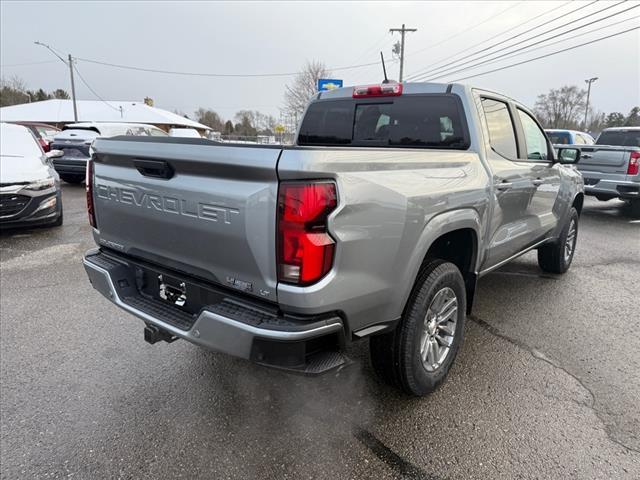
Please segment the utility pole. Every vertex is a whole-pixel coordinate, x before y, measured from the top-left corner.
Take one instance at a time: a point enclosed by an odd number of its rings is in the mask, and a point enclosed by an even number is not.
[[[392,28],[389,30],[391,33],[400,32],[401,36],[400,57],[399,83],[403,81],[404,52],[405,48],[405,32],[415,32],[418,30],[414,28],[405,28],[405,24],[402,24],[402,28]]]
[[[73,59],[70,53],[68,56],[68,62],[64,59],[52,48],[48,45],[35,40],[35,44],[46,48],[54,54],[57,58],[61,60],[64,64],[69,66],[71,81],[71,87],[72,99],[74,114],[74,121],[77,122],[78,121],[77,106],[76,99],[74,78],[73,69]]]
[[[588,84],[588,89],[587,94],[585,111],[584,120],[584,129],[586,132],[587,128],[587,121],[589,106],[591,84],[597,80],[598,80],[598,77],[593,77],[584,81]]]
[[[74,81],[73,64],[73,60],[71,54],[68,55],[68,60],[70,71],[71,84],[72,96],[74,115],[74,121],[77,122],[78,120],[76,100],[75,85]]]

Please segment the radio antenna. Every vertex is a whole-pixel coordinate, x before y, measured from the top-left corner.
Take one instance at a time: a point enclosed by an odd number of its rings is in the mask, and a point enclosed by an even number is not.
[[[384,76],[384,80],[383,83],[389,83],[389,79],[388,81],[386,70],[384,58],[382,51],[380,51],[380,54],[383,71]]]

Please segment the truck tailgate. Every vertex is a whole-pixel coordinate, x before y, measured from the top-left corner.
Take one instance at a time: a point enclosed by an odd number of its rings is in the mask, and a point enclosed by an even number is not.
[[[602,146],[595,145],[591,146],[581,146],[581,157],[577,165],[578,169],[582,171],[589,171],[607,173],[626,173],[629,155],[629,151],[623,147],[609,146]]]
[[[276,202],[278,183],[276,169],[281,149],[276,147],[228,146],[200,139],[137,137],[115,137],[95,141],[93,194],[97,225],[94,235],[100,245],[222,285],[270,300],[276,301],[276,275],[275,244]]]

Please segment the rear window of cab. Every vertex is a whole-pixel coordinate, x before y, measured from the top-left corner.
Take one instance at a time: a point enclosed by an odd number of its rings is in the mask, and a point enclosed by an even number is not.
[[[468,130],[461,101],[457,95],[447,94],[428,94],[362,99],[353,99],[319,100],[310,105],[303,120],[298,137],[298,145],[319,146],[341,146],[404,147],[467,150],[470,144]]]

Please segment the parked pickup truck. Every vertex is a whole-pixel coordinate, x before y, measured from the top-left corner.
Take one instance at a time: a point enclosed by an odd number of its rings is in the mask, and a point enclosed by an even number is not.
[[[385,380],[411,394],[422,395],[432,391],[443,381],[461,345],[465,316],[470,311],[478,277],[535,248],[542,270],[561,274],[569,268],[574,254],[583,199],[583,179],[572,165],[580,151],[560,148],[558,158],[539,124],[527,108],[501,95],[461,85],[390,83],[320,92],[310,101],[293,147],[221,144],[204,139],[136,137],[97,138],[87,174],[88,211],[97,247],[86,254],[83,262],[92,285],[116,305],[144,320],[146,341],[186,339],[196,344],[265,365],[314,375],[343,365],[345,344],[369,337],[373,366]]]
[[[617,127],[605,129],[599,136],[595,144],[591,146],[581,145],[572,145],[581,150],[581,157],[577,167],[584,177],[586,195],[594,195],[598,200],[605,201],[618,198],[629,202],[633,214],[640,215],[640,127]]]

